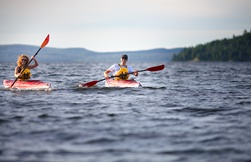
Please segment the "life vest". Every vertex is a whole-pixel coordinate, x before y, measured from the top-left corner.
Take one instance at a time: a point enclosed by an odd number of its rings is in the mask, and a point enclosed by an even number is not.
[[[32,74],[31,75],[30,69],[26,68],[23,72],[21,77],[19,77],[19,80],[23,80],[24,81],[29,80]],[[21,71],[23,70],[22,68]]]
[[[116,72],[115,76],[119,76],[120,77],[115,77],[115,80],[127,80],[129,77],[128,71],[127,67],[123,67],[119,64],[118,64],[120,68],[120,70]]]

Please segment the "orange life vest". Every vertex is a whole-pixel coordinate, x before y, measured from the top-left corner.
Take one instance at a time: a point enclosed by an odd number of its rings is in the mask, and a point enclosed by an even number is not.
[[[32,74],[31,75],[30,69],[26,68],[23,72],[21,77],[17,78],[20,80],[26,81],[29,80]],[[21,67],[21,72],[23,70]]]
[[[129,73],[128,75],[128,71],[127,67],[123,67],[119,64],[118,64],[120,68],[120,70],[116,72],[115,76],[119,76],[120,77],[115,77],[115,80],[128,80],[128,79],[130,75]]]

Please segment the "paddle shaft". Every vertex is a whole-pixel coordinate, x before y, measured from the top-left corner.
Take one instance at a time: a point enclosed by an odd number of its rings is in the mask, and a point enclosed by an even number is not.
[[[114,75],[116,76],[111,76],[108,78],[120,77],[122,75],[116,75],[118,76]],[[106,78],[102,78],[104,79],[101,79],[95,82],[100,82],[106,80]],[[133,74],[135,72],[131,72],[129,73],[128,73],[125,75],[129,74]],[[147,70],[139,70],[141,71],[137,71],[140,72],[145,71]]]
[[[121,75],[110,76],[109,78],[120,77]],[[97,82],[103,81],[106,80],[106,78],[99,80]],[[124,75],[133,74],[134,72],[130,72],[130,73],[124,74]],[[145,69],[145,70],[139,70],[138,72],[148,71]],[[122,74],[123,75],[123,74]]]

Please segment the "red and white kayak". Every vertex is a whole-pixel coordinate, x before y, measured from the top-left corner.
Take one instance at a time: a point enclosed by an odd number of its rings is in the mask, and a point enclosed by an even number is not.
[[[11,87],[14,88],[22,90],[35,90],[48,89],[52,86],[51,85],[50,83],[46,83],[39,80],[35,80],[23,81],[18,80],[18,81],[14,82],[16,83]],[[3,84],[5,88],[10,88],[10,87],[14,81],[15,80],[5,80],[4,79]]]
[[[108,79],[110,80],[106,80],[105,85],[107,87],[141,87],[141,84],[138,82],[134,80],[116,80]]]

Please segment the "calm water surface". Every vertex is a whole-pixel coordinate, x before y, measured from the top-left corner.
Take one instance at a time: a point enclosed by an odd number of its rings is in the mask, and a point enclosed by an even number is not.
[[[149,72],[141,72],[136,79],[141,82],[143,88],[104,88],[104,82],[100,82],[94,87],[87,89],[81,89],[76,86],[80,83],[103,79],[103,72],[112,64],[42,64],[37,68],[32,70],[34,79],[39,79],[52,84],[52,91],[11,91],[4,89],[1,82],[0,95],[0,161],[15,162],[25,161],[48,162],[95,162],[99,161],[106,162],[179,162],[183,161],[192,162],[220,162],[224,161],[233,162],[247,162],[251,160],[251,63],[166,63],[166,68],[162,71],[153,73]],[[7,79],[13,79],[14,64],[0,64],[0,81]],[[130,64],[136,69],[141,70],[158,64],[143,63],[145,64]]]

